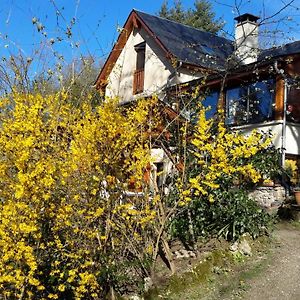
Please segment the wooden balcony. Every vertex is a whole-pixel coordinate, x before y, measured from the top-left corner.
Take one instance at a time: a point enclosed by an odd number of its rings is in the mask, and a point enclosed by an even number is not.
[[[134,72],[133,87],[133,94],[137,94],[143,92],[144,88],[144,69],[139,69],[141,70],[137,70]]]

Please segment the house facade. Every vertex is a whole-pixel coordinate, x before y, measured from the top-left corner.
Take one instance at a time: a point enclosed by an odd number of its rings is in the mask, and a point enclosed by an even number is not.
[[[282,164],[287,159],[299,160],[300,156],[300,41],[284,45],[280,47],[263,50],[259,49],[258,37],[259,33],[259,18],[250,14],[245,14],[236,18],[236,35],[233,41],[187,26],[152,15],[133,10],[122,28],[118,39],[96,81],[96,88],[109,97],[118,97],[121,104],[126,103],[138,98],[156,94],[160,100],[168,106],[174,107],[173,99],[185,91],[197,88],[208,91],[203,103],[212,106],[211,116],[215,112],[217,106],[222,107],[226,114],[226,124],[234,130],[240,130],[246,134],[252,130],[257,129],[265,133],[272,131],[275,146],[280,149],[282,157]],[[163,149],[156,149],[157,163],[166,161]]]
[[[96,84],[97,89],[104,91],[107,96],[112,97],[118,96],[121,102],[125,102],[130,101],[138,97],[151,95],[155,93],[159,95],[164,94],[165,90],[171,86],[181,83],[186,83],[198,78],[202,78],[206,74],[212,73],[213,68],[219,69],[225,62],[226,58],[233,50],[232,42],[225,39],[196,29],[191,27],[133,10],[130,14],[122,29],[118,39],[112,50],[97,79]],[[199,40],[206,40],[206,45],[199,44]]]

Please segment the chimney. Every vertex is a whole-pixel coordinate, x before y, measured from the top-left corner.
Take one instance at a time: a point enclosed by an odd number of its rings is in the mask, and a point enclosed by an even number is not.
[[[235,32],[236,54],[239,59],[245,64],[249,64],[257,61],[258,53],[258,25],[257,20],[258,22],[259,17],[247,13],[234,18],[237,22]]]

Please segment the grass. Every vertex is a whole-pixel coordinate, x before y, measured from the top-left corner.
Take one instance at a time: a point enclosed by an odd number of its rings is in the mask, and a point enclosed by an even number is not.
[[[290,224],[293,228],[300,230],[300,221],[291,221]]]

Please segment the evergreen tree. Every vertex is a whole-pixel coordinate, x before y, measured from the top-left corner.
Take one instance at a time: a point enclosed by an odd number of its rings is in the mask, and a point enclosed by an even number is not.
[[[190,8],[186,10],[183,7],[181,0],[174,0],[173,7],[169,8],[167,0],[165,0],[162,5],[158,13],[159,16],[164,18],[178,22],[205,31],[213,33],[217,33],[223,28],[224,24],[220,19],[215,19],[215,14],[212,10],[212,4],[207,0],[196,0],[194,3],[194,8]]]

